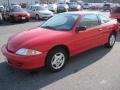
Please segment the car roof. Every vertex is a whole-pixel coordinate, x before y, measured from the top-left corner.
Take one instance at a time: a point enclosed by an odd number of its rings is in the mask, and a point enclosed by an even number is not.
[[[100,14],[100,12],[98,11],[74,11],[70,12],[66,12],[64,13],[71,14],[75,14],[80,15],[93,14]]]

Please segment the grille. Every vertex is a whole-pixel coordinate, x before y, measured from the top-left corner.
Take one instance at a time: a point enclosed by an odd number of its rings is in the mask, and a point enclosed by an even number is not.
[[[19,15],[19,17],[26,17],[28,15]]]

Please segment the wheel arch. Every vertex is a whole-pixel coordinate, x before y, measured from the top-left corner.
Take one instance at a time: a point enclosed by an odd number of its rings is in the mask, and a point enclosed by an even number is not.
[[[68,56],[68,60],[70,57],[70,51],[67,45],[57,45],[53,47],[48,50],[47,55],[45,60],[45,64],[46,63],[47,58],[49,54],[52,50],[56,48],[62,48],[63,49],[67,52]]]
[[[68,54],[70,57],[70,51],[67,45],[57,45],[53,47],[49,49],[49,50],[47,54],[48,55],[50,51],[56,48],[61,48],[65,50]]]
[[[117,36],[117,31],[116,30],[112,30],[111,34],[115,34],[113,35]]]

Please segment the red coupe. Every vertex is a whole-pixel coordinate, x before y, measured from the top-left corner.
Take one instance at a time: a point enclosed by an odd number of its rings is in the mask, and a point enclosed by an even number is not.
[[[114,44],[116,39],[117,33],[119,28],[118,25],[117,20],[109,18],[99,13],[95,12],[68,12],[64,13],[58,14],[51,18],[43,24],[40,26],[31,30],[27,30],[21,33],[19,33],[9,38],[8,43],[1,48],[2,52],[7,58],[9,66],[10,65],[13,67],[20,69],[29,70],[40,68],[45,66],[48,70],[52,72],[56,72],[62,70],[64,67],[66,62],[69,58],[70,57],[85,51],[92,48],[99,46],[104,45],[109,48],[113,47]]]

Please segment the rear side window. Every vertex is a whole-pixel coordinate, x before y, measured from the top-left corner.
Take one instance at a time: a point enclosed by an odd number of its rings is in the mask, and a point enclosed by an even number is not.
[[[86,26],[88,28],[94,27],[100,25],[98,17],[96,14],[88,14],[90,15],[85,15],[81,20],[79,24],[79,26]]]
[[[106,23],[110,21],[110,18],[102,15],[99,15],[100,20],[102,24]]]

